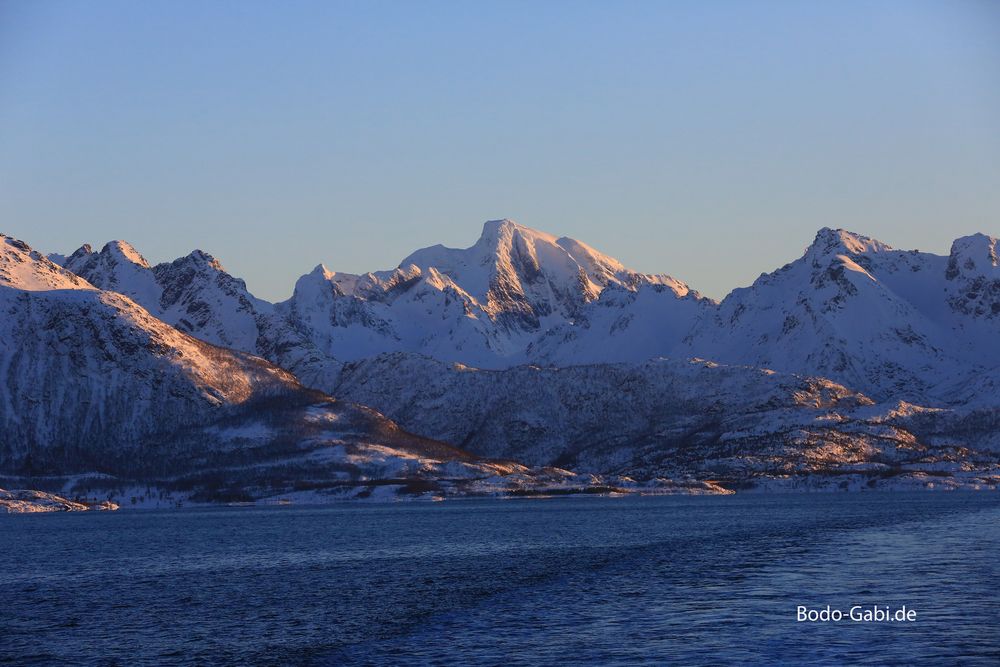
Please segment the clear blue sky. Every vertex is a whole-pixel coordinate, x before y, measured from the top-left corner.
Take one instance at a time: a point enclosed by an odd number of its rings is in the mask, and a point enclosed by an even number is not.
[[[0,230],[50,252],[125,237],[153,261],[172,259],[198,247],[214,254],[264,299],[287,298],[297,277],[319,263],[350,272],[391,268],[413,249],[436,243],[469,246],[487,218],[511,217],[529,226],[582,240],[642,271],[669,272],[715,298],[798,256],[820,226],[846,227],[903,247],[946,253],[952,237],[978,231],[1000,235],[1000,3],[960,1],[713,2],[209,2],[0,0]]]

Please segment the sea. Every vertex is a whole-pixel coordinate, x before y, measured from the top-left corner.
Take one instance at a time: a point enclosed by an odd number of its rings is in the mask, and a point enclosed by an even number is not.
[[[300,506],[228,507],[0,516],[0,665],[843,665],[1000,665],[1000,495],[992,492],[873,493],[523,498]]]

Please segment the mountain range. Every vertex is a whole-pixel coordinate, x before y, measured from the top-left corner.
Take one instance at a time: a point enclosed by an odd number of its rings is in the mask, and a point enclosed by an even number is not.
[[[1000,449],[1000,264],[996,238],[978,234],[956,239],[948,256],[894,249],[882,242],[843,230],[821,229],[801,257],[715,303],[668,274],[642,274],[582,243],[501,220],[486,223],[477,242],[465,250],[435,246],[415,251],[394,269],[355,276],[318,266],[297,281],[290,300],[272,304],[255,297],[211,255],[201,251],[153,267],[124,240],[46,257],[10,237],[3,237],[0,291],[7,316],[0,328],[4,440],[0,449],[0,476],[59,480],[58,484],[128,485],[195,489],[215,499],[332,489],[357,495],[380,485],[412,490],[584,488],[743,488],[996,487]]]
[[[591,485],[564,471],[530,470],[511,461],[488,461],[447,444],[413,435],[370,408],[338,400],[302,385],[292,374],[258,356],[209,343],[161,320],[125,294],[99,288],[14,239],[0,235],[0,378],[0,426],[0,474],[5,480],[90,499],[94,494],[155,504],[168,499],[243,501],[283,494],[309,498],[365,497],[382,492],[458,493],[515,490],[534,485]],[[119,269],[143,264],[137,254],[127,253]],[[193,318],[204,305],[175,309]],[[138,283],[147,274],[137,270],[131,277],[145,290],[153,285]],[[109,256],[127,248],[118,243],[107,248]],[[181,280],[193,281],[190,271]]]

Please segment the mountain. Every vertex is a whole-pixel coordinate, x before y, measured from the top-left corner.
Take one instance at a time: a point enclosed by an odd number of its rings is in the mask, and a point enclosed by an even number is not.
[[[894,249],[885,243],[843,230],[821,229],[802,257],[732,293],[717,305],[670,276],[640,274],[578,241],[536,231],[507,220],[486,222],[479,240],[466,250],[434,246],[411,253],[396,269],[359,275],[334,272],[321,265],[298,280],[292,298],[275,306],[254,297],[212,257],[200,251],[153,268],[128,244],[114,241],[95,254],[87,245],[65,259],[65,267],[97,286],[127,294],[162,320],[208,342],[259,355],[289,370],[307,385],[329,392],[336,385],[341,364],[392,352],[411,352],[479,368],[504,369],[527,363],[556,367],[596,363],[637,363],[657,357],[700,358],[828,378],[877,398],[952,405],[981,401],[1000,385],[1000,347],[990,343],[1000,332],[1000,302],[996,239],[979,234],[955,240],[950,257]]]
[[[238,405],[256,397],[282,394],[298,384],[291,375],[249,357],[237,355],[184,334],[158,320],[123,294],[100,290],[65,269],[58,267],[19,241],[2,236],[4,253],[0,259],[0,298],[5,314],[0,329],[3,346],[0,361],[5,381],[2,387],[4,448],[0,455],[0,464],[6,471],[51,471],[106,462],[108,457],[134,462],[124,451],[142,439],[163,429],[165,424],[183,426],[204,421],[222,405]]]
[[[453,249],[438,245],[416,251],[401,262],[400,267],[414,266],[423,271],[435,270],[450,279],[471,297],[482,312],[509,330],[537,331],[547,317],[555,317],[564,320],[576,318],[587,304],[597,299],[605,288],[614,286],[633,289],[641,284],[663,284],[682,294],[689,292],[685,285],[665,275],[644,275],[627,269],[619,262],[578,241],[566,237],[558,238],[505,219],[487,222],[477,243],[468,249]]]
[[[100,252],[92,252],[89,245],[84,245],[65,260],[64,267],[86,279],[98,288],[125,294],[162,320],[170,323],[180,330],[217,345],[244,351],[255,351],[259,333],[256,319],[259,311],[267,314],[273,307],[249,294],[243,281],[229,275],[215,258],[199,250],[177,260],[152,267],[136,249],[125,241],[112,241],[104,246]]]
[[[416,251],[402,261],[396,270],[356,275],[331,272],[321,265],[298,281],[292,299],[277,306],[298,330],[305,331],[318,348],[337,360],[352,361],[391,351],[421,352],[437,358],[488,368],[505,368],[531,360],[566,361],[568,347],[580,348],[580,355],[609,354],[606,336],[630,343],[631,355],[658,352],[657,332],[673,335],[679,343],[700,311],[701,298],[682,283],[666,275],[647,275],[632,271],[581,242],[536,231],[507,220],[487,221],[478,242],[466,249],[453,249],[438,245]],[[567,342],[577,339],[576,331],[585,331],[572,346]]]
[[[0,474],[6,479],[39,481],[69,495],[99,491],[113,495],[131,487],[151,486],[201,499],[245,499],[303,491],[315,495],[370,494],[375,487],[404,492],[487,492],[553,482],[587,485],[562,471],[534,471],[512,462],[486,461],[450,445],[409,434],[372,409],[338,401],[302,386],[292,374],[258,357],[212,345],[162,322],[123,293],[103,290],[45,258],[20,241],[0,235],[0,394]],[[121,271],[91,275],[110,279],[144,263],[114,246],[100,263],[128,259]],[[177,301],[161,297],[161,308]],[[149,277],[138,269],[132,276]]]
[[[996,411],[963,412],[919,407],[901,402],[882,404],[826,379],[785,374],[743,366],[725,366],[702,360],[682,361],[660,359],[638,364],[605,364],[554,368],[522,367],[498,371],[480,370],[411,354],[397,353],[346,365],[335,393],[343,398],[369,404],[416,433],[460,444],[463,448],[484,456],[513,457],[534,465],[554,465],[580,471],[618,475],[641,481],[659,477],[710,480],[729,488],[919,488],[929,483],[940,488],[995,488],[1000,481],[1000,414]]]
[[[339,370],[339,364],[319,351],[307,337],[292,327],[276,313],[273,305],[250,294],[243,280],[231,276],[217,259],[199,249],[173,261],[151,266],[135,248],[123,241],[111,241],[96,253],[86,244],[62,261],[64,267],[101,289],[126,295],[159,319],[192,336],[215,345],[261,356],[287,369],[311,386],[326,386]]]
[[[153,268],[128,244],[116,242],[95,253],[87,246],[64,259],[65,266],[90,284],[129,295],[163,321],[203,340],[267,358],[309,387],[374,408],[421,437],[452,443],[476,457],[516,458],[534,466],[568,466],[580,474],[616,475],[619,484],[667,478],[763,487],[883,485],[996,486],[1000,377],[1000,280],[996,239],[982,234],[956,239],[948,256],[895,249],[883,242],[844,230],[821,229],[801,257],[714,303],[670,276],[639,274],[584,244],[502,220],[485,223],[480,239],[466,250],[432,246],[409,255],[396,269],[359,275],[334,272],[321,265],[298,280],[290,300],[272,305],[255,298],[212,257],[201,252]]]
[[[822,229],[800,259],[761,277],[748,288],[736,289],[702,319],[687,337],[684,352],[713,360],[823,376],[883,399],[952,404],[973,400],[974,395],[955,396],[954,387],[977,377],[1000,377],[1000,346],[989,343],[1000,335],[1000,304],[998,275],[995,263],[995,240],[981,235],[955,240],[950,257],[895,249],[879,241],[842,230]]]

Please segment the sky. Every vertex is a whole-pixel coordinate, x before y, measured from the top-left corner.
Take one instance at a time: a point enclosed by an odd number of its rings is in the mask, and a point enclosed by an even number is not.
[[[703,1],[301,2],[0,0],[0,230],[49,253],[126,238],[152,262],[171,260],[198,247],[214,255],[258,296],[275,301],[289,297],[296,279],[321,261],[333,270],[355,272],[392,268],[414,249],[438,243],[461,248],[474,243],[487,219],[510,218],[530,227],[579,239],[639,271],[669,273],[716,299],[799,256],[821,226],[843,227],[903,248],[947,253],[952,238],[978,231],[1000,236],[1000,3],[985,1]]]

